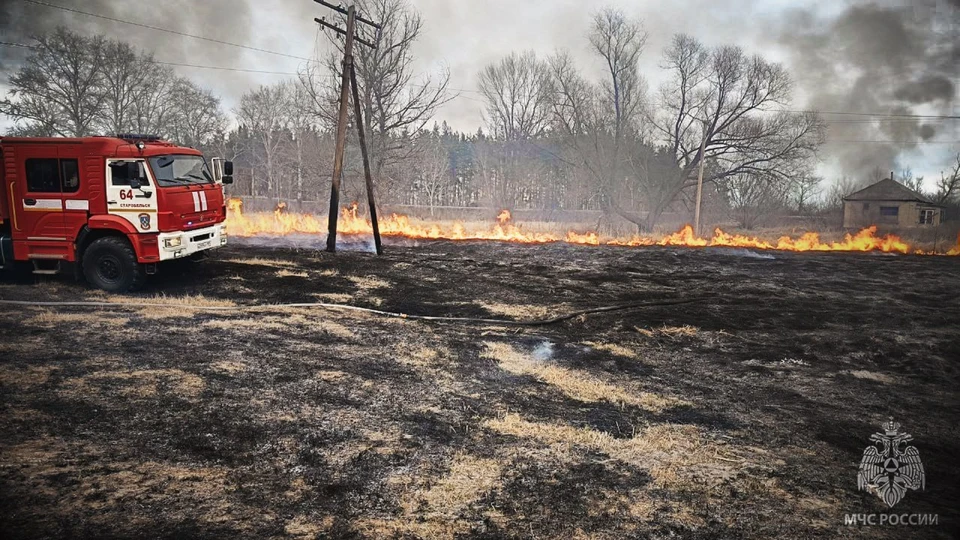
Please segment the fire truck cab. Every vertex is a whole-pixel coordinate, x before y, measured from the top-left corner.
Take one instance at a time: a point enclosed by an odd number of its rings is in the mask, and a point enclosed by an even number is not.
[[[147,274],[156,273],[158,263],[188,257],[226,244],[224,184],[232,183],[232,162],[215,159],[208,163],[197,149],[177,146],[153,136],[125,134],[108,137],[61,138],[0,138],[0,269],[20,264],[32,264],[34,273],[51,274],[64,270],[65,263],[73,263],[91,285],[113,292],[128,292],[143,286]]]

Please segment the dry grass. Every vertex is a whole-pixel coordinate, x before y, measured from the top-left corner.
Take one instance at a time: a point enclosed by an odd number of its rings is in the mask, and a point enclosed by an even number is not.
[[[30,366],[25,368],[9,366],[2,366],[0,369],[0,384],[20,389],[24,389],[46,383],[55,368],[48,366],[35,367],[37,366]]]
[[[317,377],[322,380],[328,382],[338,382],[343,380],[349,377],[347,373],[337,370],[324,370],[317,373]]]
[[[305,308],[283,309],[283,314],[259,316],[248,318],[233,318],[205,321],[202,327],[225,331],[233,330],[243,332],[247,331],[260,332],[271,332],[293,331],[298,326],[308,327],[310,331],[321,331],[332,335],[344,340],[351,340],[357,337],[354,331],[344,325],[324,317],[316,311]]]
[[[319,301],[326,303],[333,303],[344,304],[348,303],[352,300],[353,296],[349,294],[341,293],[320,293],[311,295]]]
[[[223,494],[231,489],[227,481],[227,470],[219,467],[197,467],[175,463],[147,461],[121,461],[114,458],[112,449],[95,446],[67,445],[62,439],[40,438],[2,449],[2,460],[5,466],[19,471],[31,483],[34,494],[57,497],[59,510],[66,516],[75,513],[95,523],[105,524],[110,520],[117,520],[117,511],[128,517],[130,501],[137,501],[141,504],[152,505],[165,500],[189,501],[201,521],[221,523],[230,519],[231,509],[222,502]],[[73,480],[65,485],[61,478],[66,474]]]
[[[296,263],[286,260],[271,258],[252,257],[250,258],[237,259],[237,258],[224,260],[224,262],[228,263],[279,268],[287,268],[299,266]]]
[[[849,371],[842,372],[859,379],[869,380],[886,384],[892,384],[896,382],[894,378],[888,375],[881,373],[862,370],[855,370]]]
[[[159,295],[151,297],[133,298],[125,296],[111,295],[98,296],[93,292],[93,299],[109,303],[120,304],[156,304],[152,306],[138,308],[138,312],[141,317],[148,319],[191,318],[199,311],[204,308],[222,308],[237,307],[236,303],[228,300],[208,298],[201,295],[193,295],[175,296]]]
[[[538,361],[527,354],[521,353],[508,344],[497,342],[483,342],[485,349],[480,355],[496,360],[502,369],[517,375],[529,375],[556,387],[571,398],[586,402],[595,402],[604,401],[637,406],[655,412],[660,412],[666,409],[684,404],[681,400],[644,392],[632,392],[604,382],[589,374],[581,371],[568,369]]]
[[[475,302],[478,306],[485,309],[495,315],[507,316],[515,319],[526,320],[545,319],[551,315],[551,311],[547,307],[533,305],[493,303],[481,302]]]
[[[326,516],[318,520],[311,519],[307,516],[301,515],[293,518],[285,524],[284,532],[295,538],[316,538],[322,534],[328,532],[333,525],[335,519],[331,516]]]
[[[248,368],[247,364],[241,362],[225,360],[216,362],[211,365],[211,368],[217,371],[229,374],[234,374],[246,371]]]
[[[205,308],[210,307],[237,307],[236,303],[229,300],[209,298],[199,294],[197,295],[171,296],[161,295],[145,298],[140,298],[133,301],[137,303],[148,303],[185,309],[189,309],[195,307]],[[112,296],[107,300],[116,303],[126,303],[131,302],[131,297]]]
[[[432,485],[429,489],[414,496],[415,501],[424,503],[431,513],[436,513],[446,516],[455,516],[478,501],[483,495],[500,485],[501,464],[496,460],[476,457],[460,453],[454,456],[448,473]],[[409,501],[404,504],[410,509],[415,508],[417,503],[413,501]]]
[[[650,338],[659,337],[665,337],[675,339],[683,337],[694,337],[698,334],[699,329],[695,327],[687,325],[681,326],[667,326],[665,325],[658,328],[650,329],[635,327],[635,330],[645,336]]]
[[[362,291],[367,291],[387,288],[391,287],[391,283],[382,279],[373,277],[357,276],[348,276],[347,279],[353,283],[356,287]]]
[[[498,460],[477,457],[462,453],[454,455],[447,473],[439,478],[431,479],[409,471],[388,478],[388,485],[395,489],[403,511],[401,517],[384,519],[363,519],[353,523],[363,535],[373,538],[384,538],[397,536],[438,539],[452,539],[469,531],[475,523],[462,518],[488,493],[501,486],[502,465]]]
[[[634,359],[639,357],[636,352],[621,345],[613,343],[600,343],[588,341],[582,343],[597,350],[608,352],[614,355]]]
[[[291,277],[306,278],[308,277],[308,273],[304,271],[300,271],[296,272],[284,269],[283,269],[276,272],[275,275],[280,278],[287,277]]]
[[[483,426],[499,433],[546,444],[559,456],[570,455],[579,450],[590,450],[604,453],[612,458],[648,470],[656,486],[687,489],[709,487],[717,482],[732,477],[735,473],[731,459],[721,455],[720,445],[704,439],[696,427],[689,425],[661,424],[651,426],[640,431],[628,439],[617,439],[606,433],[583,427],[526,421],[518,415],[511,413],[499,418],[485,421]]]
[[[116,328],[125,326],[129,322],[129,318],[119,317],[114,314],[101,311],[97,311],[81,313],[66,313],[44,310],[36,315],[25,320],[24,323],[28,325],[49,328],[55,327],[66,324],[81,324],[102,327],[111,327]]]
[[[281,331],[289,329],[289,325],[279,321],[275,318],[262,318],[260,319],[228,319],[205,321],[202,327],[220,330],[255,331],[256,332],[269,331]]]
[[[68,379],[63,382],[61,391],[74,397],[91,398],[102,397],[109,400],[114,392],[113,388],[104,388],[105,385],[119,384],[118,393],[126,397],[146,399],[156,397],[166,390],[181,397],[196,398],[203,391],[205,384],[202,377],[176,369],[164,369],[162,370],[104,371],[77,378]]]

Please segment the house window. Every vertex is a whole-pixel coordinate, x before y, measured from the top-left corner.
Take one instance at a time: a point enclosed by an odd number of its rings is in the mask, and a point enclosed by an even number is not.
[[[868,203],[863,203],[863,209],[864,211],[868,211],[870,208],[870,204]]]
[[[936,214],[935,210],[929,209],[921,209],[919,215],[919,224],[924,225],[930,225],[934,223],[935,216]]]
[[[899,207],[880,207],[880,215],[884,217],[898,217],[899,213]]]

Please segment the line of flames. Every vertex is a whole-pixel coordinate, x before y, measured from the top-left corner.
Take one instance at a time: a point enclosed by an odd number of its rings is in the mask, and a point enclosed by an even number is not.
[[[933,254],[913,247],[907,242],[892,234],[878,236],[876,226],[866,228],[855,234],[846,234],[841,242],[823,242],[817,232],[807,232],[797,238],[784,236],[773,242],[754,237],[727,233],[717,228],[711,238],[703,238],[696,235],[689,224],[675,233],[658,238],[643,236],[607,239],[594,232],[579,233],[571,231],[564,235],[525,231],[513,222],[509,210],[502,210],[491,227],[482,229],[468,228],[462,223],[421,225],[412,223],[407,216],[395,214],[379,220],[381,236],[416,239],[455,240],[491,240],[535,244],[561,242],[584,245],[640,246],[727,247],[805,252],[814,251],[882,252],[908,254]],[[280,202],[274,212],[243,213],[241,199],[233,198],[228,200],[227,233],[239,237],[266,236],[282,236],[294,234],[326,234],[328,221],[325,216],[287,212],[285,203]],[[338,232],[343,235],[368,235],[373,232],[370,222],[358,214],[357,203],[343,209],[338,221]],[[945,254],[954,256],[960,255],[960,236],[956,244]]]

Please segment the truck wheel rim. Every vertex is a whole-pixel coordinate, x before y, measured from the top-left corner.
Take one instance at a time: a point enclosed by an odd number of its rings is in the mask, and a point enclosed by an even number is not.
[[[97,271],[100,278],[106,281],[116,281],[121,277],[122,273],[119,261],[117,259],[107,256],[109,257],[102,257],[98,262]]]

